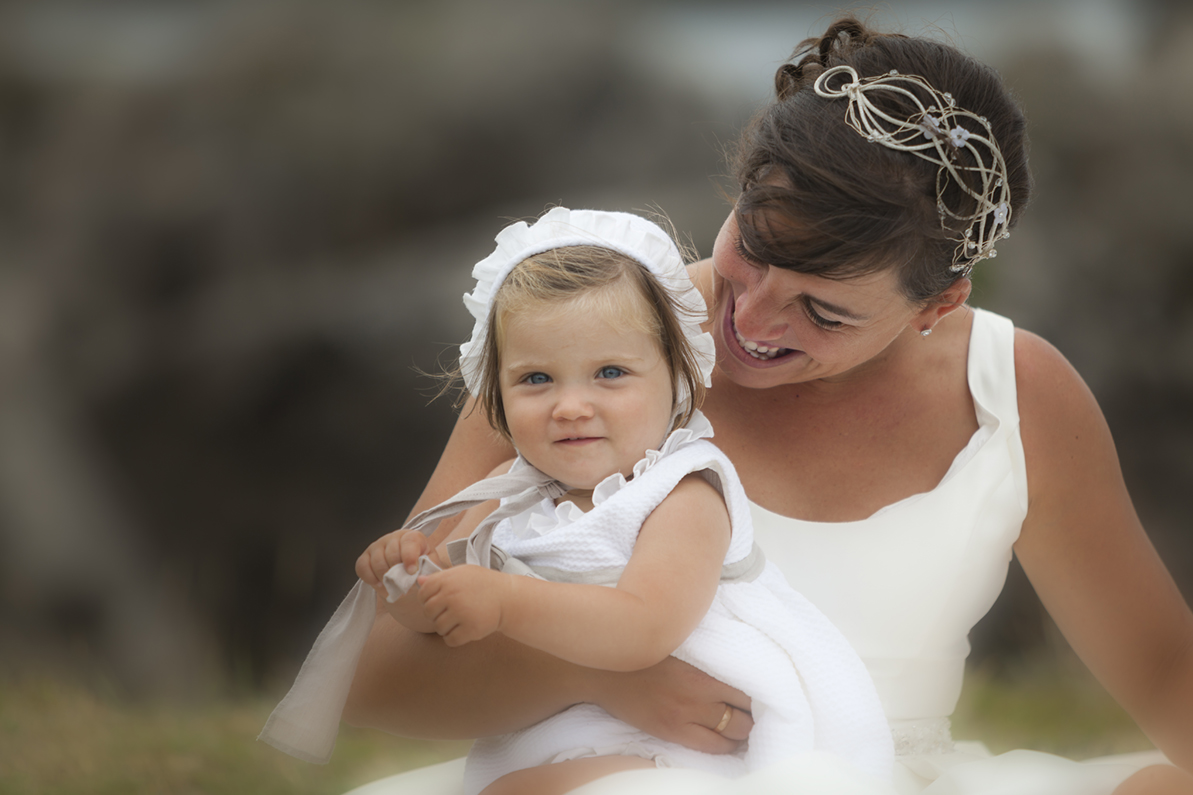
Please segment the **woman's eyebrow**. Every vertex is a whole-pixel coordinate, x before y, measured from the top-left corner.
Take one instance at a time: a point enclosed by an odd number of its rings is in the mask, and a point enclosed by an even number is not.
[[[866,316],[860,316],[848,310],[831,303],[804,293],[804,299],[809,302],[818,305],[830,313],[847,319],[861,322],[870,319]]]

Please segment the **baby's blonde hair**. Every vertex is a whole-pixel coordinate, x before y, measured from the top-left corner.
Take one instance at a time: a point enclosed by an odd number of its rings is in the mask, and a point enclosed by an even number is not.
[[[658,342],[671,376],[673,403],[682,386],[690,396],[673,427],[685,426],[704,398],[704,384],[696,354],[680,324],[679,315],[685,311],[649,271],[633,258],[608,248],[587,245],[555,248],[528,258],[513,268],[494,297],[484,347],[479,364],[481,375],[477,399],[484,408],[490,425],[508,440],[510,435],[500,391],[501,350],[507,317],[527,311],[537,304],[556,304],[581,298],[591,301],[585,308],[607,309],[631,328],[653,336]]]

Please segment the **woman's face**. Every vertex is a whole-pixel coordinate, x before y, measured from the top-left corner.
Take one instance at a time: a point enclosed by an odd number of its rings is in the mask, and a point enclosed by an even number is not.
[[[712,252],[715,275],[711,330],[717,345],[717,367],[733,382],[753,389],[846,376],[879,358],[901,334],[914,334],[913,323],[928,325],[930,311],[911,305],[899,290],[896,274],[891,269],[839,281],[790,271],[753,261],[742,247],[735,215],[731,213],[720,231]]]

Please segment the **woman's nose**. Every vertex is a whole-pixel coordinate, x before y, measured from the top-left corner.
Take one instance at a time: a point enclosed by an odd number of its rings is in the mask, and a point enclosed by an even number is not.
[[[782,316],[779,306],[766,293],[764,281],[760,279],[740,286],[740,292],[734,297],[734,327],[743,337],[756,342],[778,341],[786,332],[788,327]]]

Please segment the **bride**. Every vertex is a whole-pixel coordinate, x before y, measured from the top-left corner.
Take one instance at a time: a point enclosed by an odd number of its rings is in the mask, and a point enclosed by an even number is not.
[[[778,70],[775,101],[744,134],[736,167],[740,194],[716,241],[712,257],[692,269],[708,301],[719,363],[704,409],[750,496],[757,540],[794,585],[836,623],[864,660],[878,690],[899,754],[893,790],[902,793],[1193,793],[1193,656],[1193,616],[1147,539],[1125,490],[1112,440],[1101,412],[1081,378],[1049,343],[998,316],[966,306],[972,267],[994,251],[1026,204],[1030,188],[1024,118],[994,71],[939,42],[876,32],[845,17]],[[710,752],[734,750],[749,734],[749,704],[742,694],[671,658],[648,670],[624,675],[578,668],[500,637],[449,650],[438,637],[408,632],[382,612],[358,666],[344,719],[406,736],[473,737],[516,731],[578,702],[590,702],[656,736]],[[1163,753],[1084,764],[1025,750],[997,756],[952,743],[948,720],[959,698],[969,631],[999,595],[1013,551],[1072,647]],[[676,770],[631,770],[591,783],[582,792],[763,792],[774,786],[809,792],[890,792],[822,758],[796,760],[730,783]],[[481,412],[464,412],[415,511],[434,505],[495,468],[513,453],[490,432]],[[369,795],[445,795],[459,791],[459,765],[450,763],[367,785]]]

